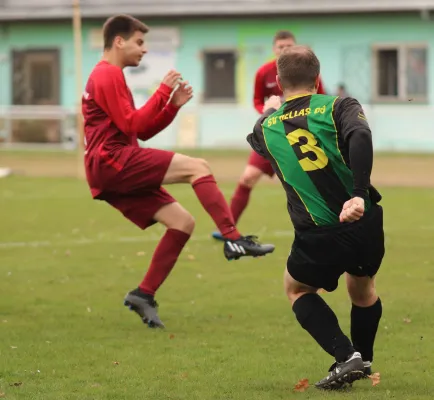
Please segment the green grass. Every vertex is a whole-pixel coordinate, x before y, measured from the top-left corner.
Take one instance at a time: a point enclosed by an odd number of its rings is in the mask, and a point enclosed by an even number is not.
[[[383,300],[384,310],[376,347],[375,371],[381,372],[381,384],[373,388],[369,382],[357,382],[350,394],[323,394],[311,387],[304,393],[294,393],[292,388],[303,377],[313,382],[325,375],[332,361],[297,324],[282,290],[283,269],[293,236],[280,185],[263,185],[256,191],[241,224],[242,231],[260,234],[262,240],[276,243],[275,254],[259,260],[247,259],[229,263],[224,260],[221,246],[206,238],[213,226],[189,187],[175,186],[170,190],[196,217],[198,227],[172,274],[158,294],[161,317],[168,328],[164,331],[150,330],[122,306],[123,295],[140,281],[162,230],[156,226],[143,233],[107,205],[91,200],[85,183],[67,179],[32,179],[16,177],[0,181],[0,391],[8,399],[68,400],[147,399],[207,400],[226,399],[270,400],[283,399],[432,399],[434,339],[434,255],[433,190],[408,190],[391,188],[383,190],[387,241],[387,256],[378,277],[378,290]],[[344,330],[348,333],[350,305],[342,282],[337,292],[322,295],[336,311]],[[227,197],[232,193],[233,185],[223,187]]]

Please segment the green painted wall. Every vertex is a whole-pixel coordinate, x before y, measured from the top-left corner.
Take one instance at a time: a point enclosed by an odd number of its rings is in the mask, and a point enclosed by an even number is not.
[[[372,63],[371,48],[375,43],[424,42],[429,46],[429,66],[434,64],[434,22],[424,21],[416,14],[408,15],[338,16],[228,20],[215,19],[167,21],[145,20],[151,26],[177,26],[180,30],[181,43],[177,55],[177,67],[195,88],[196,96],[189,108],[198,116],[200,144],[206,146],[244,143],[244,137],[256,116],[251,105],[254,73],[260,65],[271,58],[271,38],[277,29],[289,29],[295,33],[299,43],[311,45],[321,61],[323,79],[327,90],[334,93],[339,82],[344,81],[350,94],[365,104],[370,103],[371,95]],[[68,21],[52,23],[17,23],[0,25],[0,105],[11,104],[11,69],[8,58],[12,49],[58,47],[61,51],[61,99],[64,106],[73,107],[76,100],[72,27]],[[200,100],[203,86],[203,68],[200,56],[202,50],[214,48],[236,48],[239,53],[237,68],[237,105],[201,105]],[[403,115],[396,106],[385,114],[379,107],[373,111],[371,124],[379,127],[380,145],[386,142],[382,139],[391,130],[401,129],[403,144],[406,133],[402,131]],[[100,56],[100,50],[90,49],[89,32],[91,28],[100,27],[101,23],[85,21],[83,25],[83,71],[85,80]],[[434,130],[431,114],[419,107],[424,123],[419,130]],[[430,73],[429,80],[429,102],[434,105],[434,81]],[[166,146],[171,145],[164,138],[155,140],[156,145]],[[434,139],[429,135],[425,139],[425,145],[434,146]],[[231,132],[227,132],[227,120],[231,121]],[[411,118],[411,111],[406,111],[407,115]]]

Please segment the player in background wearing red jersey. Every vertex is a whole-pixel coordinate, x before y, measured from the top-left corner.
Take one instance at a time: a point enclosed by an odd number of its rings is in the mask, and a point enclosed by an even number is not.
[[[111,17],[104,25],[104,56],[91,73],[83,95],[82,108],[85,124],[86,149],[85,154],[85,171],[92,195],[95,199],[106,201],[143,230],[158,221],[166,226],[167,230],[157,247],[146,275],[139,287],[126,294],[125,305],[134,311],[151,327],[165,327],[157,315],[157,304],[153,296],[169,274],[194,228],[194,218],[160,185],[179,183],[190,183],[201,203],[225,237],[224,252],[227,259],[236,259],[242,256],[259,256],[272,252],[275,246],[258,244],[252,237],[242,237],[234,224],[230,210],[214,178],[206,161],[167,151],[139,147],[137,139],[146,140],[151,138],[170,124],[176,116],[179,109],[192,98],[192,89],[177,71],[169,71],[159,87],[142,108],[135,109],[132,95],[124,79],[123,68],[130,66],[138,66],[145,52],[144,34],[148,32],[148,27],[133,17],[125,15]]]
[[[265,101],[272,96],[278,96],[282,97],[283,93],[277,84],[277,67],[276,60],[285,49],[295,45],[296,42],[295,37],[290,31],[282,30],[276,33],[273,39],[273,50],[275,59],[262,65],[256,73],[254,91],[254,106],[258,113],[262,115]],[[248,204],[251,192],[254,187],[263,175],[268,175],[270,178],[274,176],[274,172],[270,162],[253,151],[250,154],[246,168],[241,176],[236,189],[231,199],[230,207],[235,224],[237,224],[238,220]],[[216,231],[211,235],[218,240],[225,240],[220,231]],[[318,90],[317,94],[325,94],[323,84],[320,78]]]

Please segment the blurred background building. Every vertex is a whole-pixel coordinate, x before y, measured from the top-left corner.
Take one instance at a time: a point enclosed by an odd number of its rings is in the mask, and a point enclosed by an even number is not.
[[[432,69],[434,58],[434,0],[334,0],[81,0],[83,85],[102,52],[101,26],[108,16],[118,13],[127,13],[139,18],[151,27],[148,43],[149,53],[139,68],[125,71],[138,107],[148,98],[168,69],[177,68],[195,89],[195,98],[164,133],[146,144],[161,147],[247,147],[245,139],[257,116],[252,103],[254,74],[259,66],[272,58],[272,37],[277,30],[286,29],[294,32],[299,43],[311,46],[320,59],[324,83],[329,94],[344,93],[356,98],[363,104],[373,131],[375,150],[424,151],[434,150],[434,85]],[[72,18],[72,0],[0,0],[0,145],[5,147],[34,144],[74,148],[76,139],[75,115],[77,94]]]

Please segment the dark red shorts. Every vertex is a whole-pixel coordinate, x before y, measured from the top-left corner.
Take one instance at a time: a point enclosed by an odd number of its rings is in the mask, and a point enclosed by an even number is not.
[[[269,161],[258,154],[254,151],[252,151],[249,157],[248,161],[248,165],[254,166],[255,167],[262,171],[263,173],[269,175],[267,176],[273,177],[274,175],[274,171]]]
[[[105,201],[118,210],[127,218],[142,229],[144,229],[155,223],[153,218],[159,209],[165,205],[172,203],[176,201],[161,185],[168,168],[174,155],[173,152],[161,150],[145,148],[136,148],[127,150],[131,152],[126,163],[121,169],[114,163],[108,167],[111,167],[110,177],[104,182],[104,189],[102,193],[98,198]],[[103,159],[109,157],[108,155],[103,155]]]

